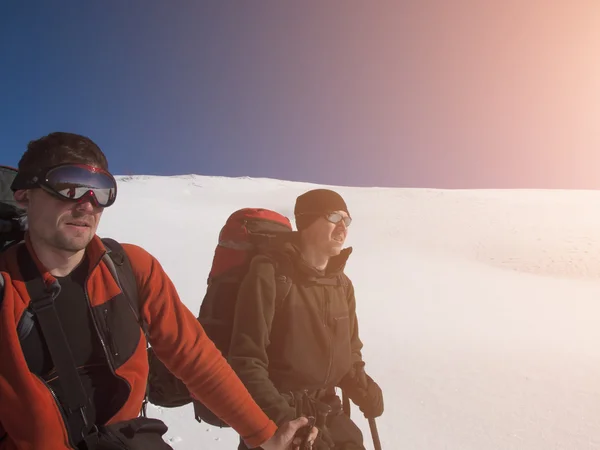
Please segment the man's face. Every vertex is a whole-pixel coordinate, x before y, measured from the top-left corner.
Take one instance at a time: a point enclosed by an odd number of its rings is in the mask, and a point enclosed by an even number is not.
[[[28,226],[31,236],[42,241],[47,245],[60,250],[71,252],[76,252],[84,250],[95,234],[104,208],[94,206],[88,199],[78,202],[60,200],[39,188],[25,191],[18,191],[14,196],[22,202],[25,196],[28,219]]]
[[[348,229],[342,219],[337,223],[333,223],[326,218],[326,214],[317,219],[307,228],[302,232],[306,242],[315,247],[324,254],[330,257],[338,255],[342,249],[348,234]],[[344,211],[334,211],[345,219],[349,215]]]

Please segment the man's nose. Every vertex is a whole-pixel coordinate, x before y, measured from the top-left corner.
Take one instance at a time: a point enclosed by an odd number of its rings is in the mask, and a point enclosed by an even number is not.
[[[339,227],[343,228],[345,231],[348,227],[346,225],[344,220],[340,220],[337,225]]]
[[[79,211],[86,212],[90,212],[90,213],[94,211],[94,207],[95,205],[93,200],[89,195],[85,195],[87,196],[82,197],[76,204],[75,208]]]

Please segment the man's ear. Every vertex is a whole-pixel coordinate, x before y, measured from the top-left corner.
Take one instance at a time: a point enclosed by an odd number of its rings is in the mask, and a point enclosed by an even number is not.
[[[21,190],[19,190],[15,191],[13,195],[16,202],[23,208],[27,208],[29,203],[29,191],[25,189]]]

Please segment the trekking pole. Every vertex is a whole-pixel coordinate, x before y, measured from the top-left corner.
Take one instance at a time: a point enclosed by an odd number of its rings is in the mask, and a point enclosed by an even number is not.
[[[351,416],[351,410],[350,401],[346,393],[347,392],[342,389],[342,397],[343,411],[347,416],[349,419]]]
[[[308,430],[302,441],[300,446],[300,450],[308,450],[312,449],[312,446],[308,444],[308,436],[313,426],[316,426],[319,430],[319,432],[324,432],[327,426],[326,421],[328,416],[331,412],[332,409],[330,405],[326,404],[318,401],[316,411],[316,417],[309,417],[309,425],[307,425]]]
[[[382,450],[380,439],[375,420],[374,418],[369,418],[368,420],[371,433],[373,439],[374,447],[375,450]]]
[[[305,425],[306,431],[303,435],[303,437],[301,443],[299,447],[300,450],[309,450],[311,447],[308,442],[308,438],[311,431],[316,421],[315,417],[312,416],[308,417],[309,421],[306,427]]]

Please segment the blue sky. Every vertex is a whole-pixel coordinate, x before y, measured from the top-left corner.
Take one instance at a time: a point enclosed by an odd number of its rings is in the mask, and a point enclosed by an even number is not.
[[[16,165],[29,140],[57,130],[81,133],[96,141],[106,153],[115,174],[190,174],[264,177],[342,185],[367,186],[468,188],[598,188],[599,138],[596,119],[600,116],[600,67],[594,63],[597,50],[589,46],[597,32],[598,8],[545,7],[539,10],[502,3],[475,7],[458,0],[451,8],[432,1],[393,4],[357,2],[182,2],[109,0],[100,2],[4,2],[0,10],[0,163]]]

